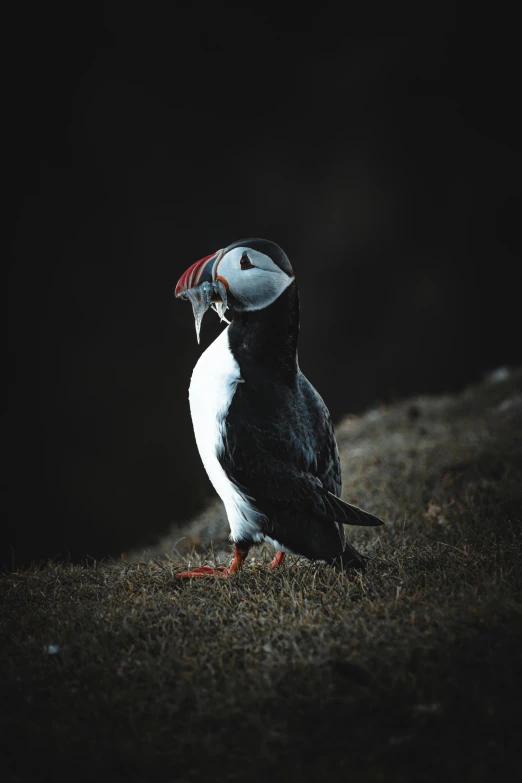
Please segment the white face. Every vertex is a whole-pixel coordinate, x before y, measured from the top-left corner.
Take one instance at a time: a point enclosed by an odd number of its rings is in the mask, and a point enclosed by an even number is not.
[[[291,283],[294,279],[280,269],[269,256],[247,247],[235,247],[223,256],[214,272],[214,277],[224,279],[231,294],[235,296],[243,306],[245,310],[258,310],[266,307],[275,301]]]

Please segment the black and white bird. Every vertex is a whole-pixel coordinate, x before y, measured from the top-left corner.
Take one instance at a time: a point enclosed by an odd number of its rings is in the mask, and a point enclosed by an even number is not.
[[[178,575],[182,577],[229,576],[241,568],[251,546],[266,541],[278,549],[271,566],[280,566],[287,552],[347,568],[365,568],[367,560],[345,540],[344,524],[373,526],[383,524],[379,518],[341,500],[341,475],[339,455],[329,411],[318,393],[303,374],[298,365],[299,306],[298,290],[290,260],[279,246],[270,241],[256,238],[238,241],[195,263],[181,276],[174,295],[192,301],[198,334],[204,312],[211,306],[222,316],[230,314],[231,322],[201,356],[194,369],[189,390],[190,408],[198,450],[211,482],[225,505],[235,552],[230,568],[203,566]]]

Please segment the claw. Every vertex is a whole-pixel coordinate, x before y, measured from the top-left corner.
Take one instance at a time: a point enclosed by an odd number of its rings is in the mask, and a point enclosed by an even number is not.
[[[201,566],[194,569],[177,574],[176,578],[182,579],[193,578],[200,578],[210,576],[215,576],[219,578],[226,578],[231,576],[241,569],[248,553],[248,549],[240,549],[236,546],[233,560],[230,567],[220,566],[217,569],[210,566]]]
[[[271,562],[269,566],[273,569],[280,567],[283,563],[285,558],[286,553],[280,550],[278,550],[275,556]]]
[[[223,566],[216,569],[209,566],[202,566],[194,569],[176,574],[176,578],[180,579],[193,578],[199,578],[209,576],[213,576],[222,577],[229,576],[229,569]]]

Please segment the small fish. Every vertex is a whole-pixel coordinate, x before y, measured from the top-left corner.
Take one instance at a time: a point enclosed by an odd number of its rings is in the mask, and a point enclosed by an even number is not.
[[[187,299],[191,302],[194,316],[197,340],[200,344],[200,335],[201,323],[204,315],[211,305],[222,321],[228,322],[224,315],[227,308],[227,293],[225,285],[219,280],[211,283],[204,282],[193,288],[186,290],[181,294],[181,298]]]

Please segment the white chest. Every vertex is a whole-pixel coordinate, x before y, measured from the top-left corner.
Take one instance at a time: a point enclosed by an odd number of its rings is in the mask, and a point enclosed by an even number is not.
[[[245,539],[259,541],[263,539],[260,529],[261,515],[251,506],[250,499],[241,494],[229,480],[218,460],[218,456],[223,450],[223,433],[224,421],[238,384],[243,382],[240,375],[240,369],[229,348],[228,327],[220,335],[202,354],[193,371],[189,391],[190,408],[197,446],[205,468],[212,484],[224,503],[229,521],[233,540]]]

